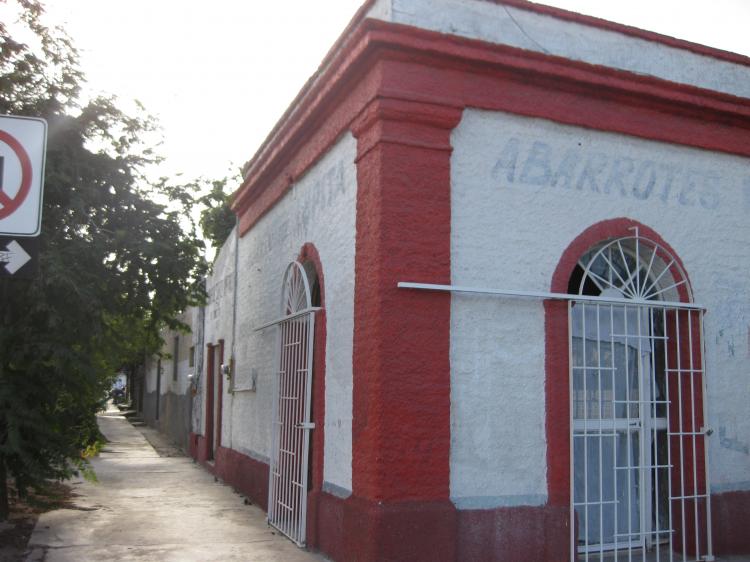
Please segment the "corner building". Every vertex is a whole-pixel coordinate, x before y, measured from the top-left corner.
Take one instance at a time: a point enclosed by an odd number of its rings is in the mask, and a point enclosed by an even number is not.
[[[246,168],[233,204],[239,227],[221,251],[208,285],[211,299],[202,317],[199,369],[192,412],[191,454],[268,510],[269,522],[298,543],[320,550],[335,560],[516,561],[633,560],[709,560],[720,554],[750,554],[750,387],[748,383],[750,307],[750,60],[742,56],[520,0],[376,0],[366,2]]]

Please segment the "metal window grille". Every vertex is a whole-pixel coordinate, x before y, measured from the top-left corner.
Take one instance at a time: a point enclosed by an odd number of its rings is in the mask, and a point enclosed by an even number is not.
[[[679,287],[687,288],[685,275],[662,247],[637,236],[615,240],[586,255],[579,264],[583,272],[579,291],[593,287],[602,296],[633,300],[633,305],[569,300],[570,403],[571,407],[571,560],[684,561],[711,560],[710,495],[708,490],[704,392],[703,311],[659,302],[663,295],[678,295]]]
[[[686,275],[669,251],[652,240],[640,236],[636,227],[634,236],[616,239],[591,250],[579,261],[579,295],[406,282],[398,282],[398,288],[493,295],[501,297],[563,300],[568,302],[569,338],[571,525],[570,562],[636,561],[641,562],[712,561],[710,486],[705,400],[706,376],[704,363],[703,306],[693,303]]]
[[[307,498],[308,459],[310,431],[315,425],[310,421],[314,330],[315,313],[319,308],[311,306],[310,288],[304,269],[298,262],[292,262],[288,267],[284,276],[281,318],[257,328],[258,330],[277,325],[277,370],[274,379],[272,426],[272,445],[269,480],[268,522],[300,546],[305,545]]]

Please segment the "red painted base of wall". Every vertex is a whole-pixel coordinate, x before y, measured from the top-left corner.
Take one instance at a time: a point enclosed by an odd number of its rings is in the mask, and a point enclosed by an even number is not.
[[[750,491],[738,491],[712,495],[712,520],[714,544],[715,553],[722,555],[739,554],[750,554]]]
[[[519,560],[552,561],[567,561],[569,545],[568,507],[522,507],[460,511],[449,501],[376,502],[354,497],[343,499],[325,492],[311,491],[308,506],[308,545],[323,552],[333,560],[441,562],[466,561],[515,562]],[[190,454],[211,472],[248,497],[263,509],[267,511],[268,465],[230,449],[218,447],[214,463],[208,461],[207,441],[202,435],[190,434]]]
[[[374,502],[352,497],[343,499],[324,493],[320,497],[320,510],[318,516],[320,550],[333,559],[339,561],[416,561],[435,562],[456,560],[456,509],[450,501],[410,502]]]
[[[207,441],[202,435],[196,434],[191,432],[189,436],[189,453],[191,457],[202,464],[206,462],[208,458],[208,452]]]
[[[346,503],[346,523],[348,555],[341,560],[394,561],[427,561],[435,562],[456,560],[456,509],[450,501],[425,501],[381,503],[351,497]]]
[[[309,496],[308,527],[308,544],[337,561],[450,561],[515,562],[521,560],[532,561],[566,562],[569,556],[569,512],[567,506],[516,507],[481,510],[456,510],[450,501],[416,502],[374,502],[352,497],[343,499],[324,492],[311,491]],[[249,498],[262,509],[267,510],[268,482],[268,465],[228,448],[217,448],[215,463],[208,462],[207,442],[202,435],[190,434],[190,455],[211,472]],[[746,530],[750,521],[750,490],[712,495],[714,552],[719,555],[750,554],[750,534]]]
[[[345,560],[349,550],[347,543],[348,538],[346,529],[347,511],[346,505],[349,500],[340,498],[327,493],[320,493],[318,500],[317,527],[318,531],[316,547],[332,559],[337,561]]]
[[[569,515],[568,507],[544,506],[537,507],[521,506],[482,510],[458,510],[458,537],[457,560],[490,562],[553,561],[567,562],[569,558],[570,530],[568,525]]]
[[[204,436],[191,433],[190,438],[190,455],[212,473],[248,498],[262,509],[267,511],[269,465],[251,458],[232,449],[221,447],[217,448],[214,462],[208,462],[208,456],[207,441]]]
[[[503,508],[484,510],[456,510],[450,501],[428,502],[400,502],[386,503],[370,502],[356,498],[341,499],[327,494],[321,494],[318,519],[320,536],[319,549],[334,560],[382,561],[447,561],[508,562],[529,561],[568,562],[570,533],[568,524],[569,508],[552,506]]]
[[[269,468],[267,464],[227,448],[219,447],[216,454],[215,471],[216,475],[251,500],[265,511],[267,511],[268,495]]]

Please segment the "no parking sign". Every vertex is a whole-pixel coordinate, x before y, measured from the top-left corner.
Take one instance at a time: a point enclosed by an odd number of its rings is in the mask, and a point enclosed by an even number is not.
[[[23,237],[37,236],[41,228],[41,219],[44,167],[46,147],[47,124],[44,119],[9,116],[0,116],[0,235]]]
[[[37,263],[37,238],[41,229],[42,199],[47,127],[46,121],[42,119],[10,116],[0,116],[0,277],[28,277],[34,274]]]

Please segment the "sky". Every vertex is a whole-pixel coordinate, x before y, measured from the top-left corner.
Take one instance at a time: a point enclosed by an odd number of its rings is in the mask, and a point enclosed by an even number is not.
[[[358,0],[211,0],[46,0],[49,22],[63,25],[79,50],[89,96],[101,93],[116,95],[126,107],[136,98],[161,124],[163,143],[158,152],[165,156],[159,175],[216,178],[232,175],[252,156],[362,3]],[[750,56],[750,0],[550,0],[545,3]]]

